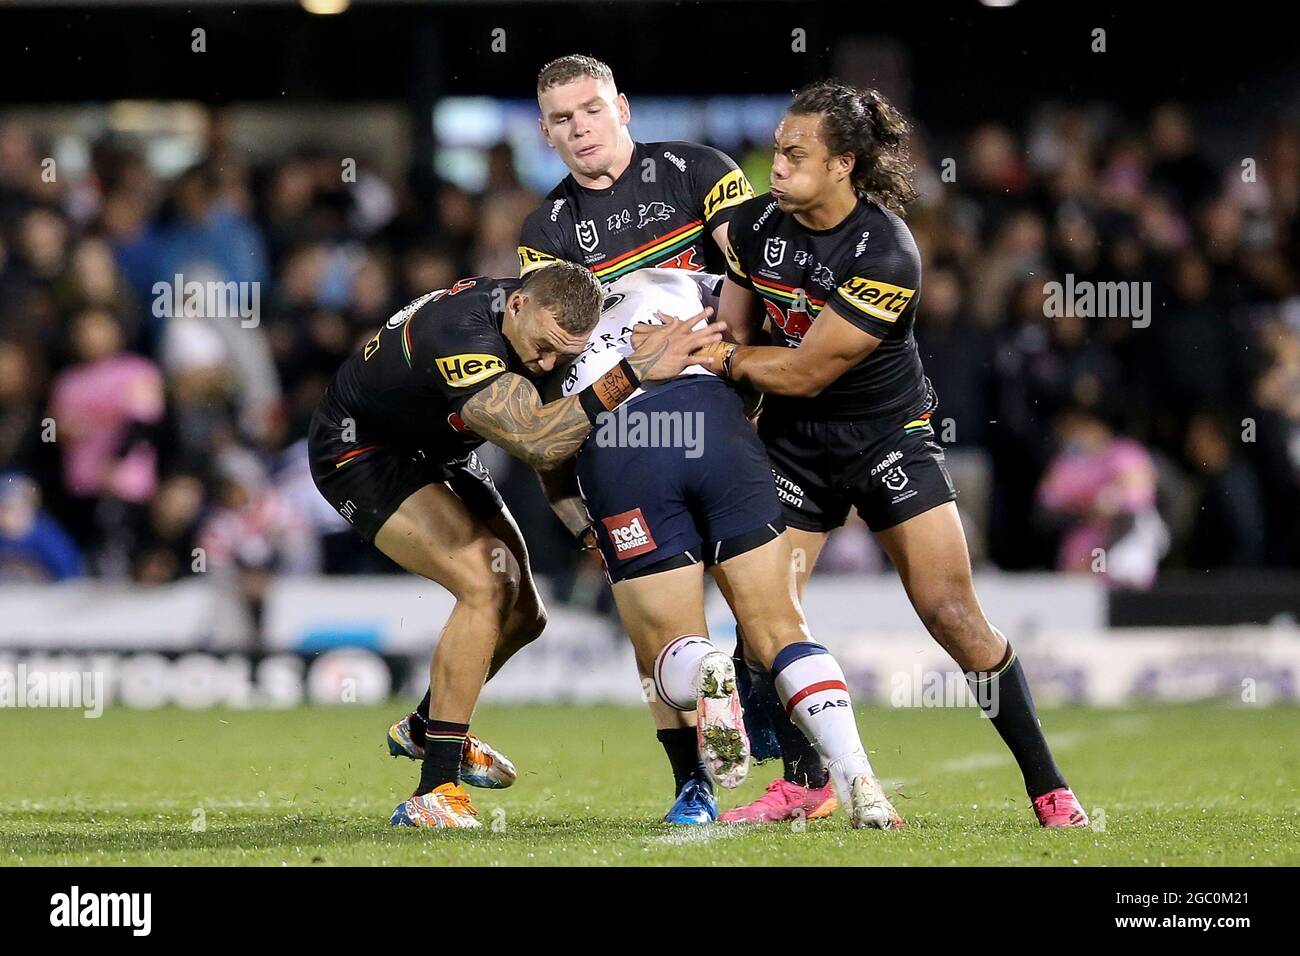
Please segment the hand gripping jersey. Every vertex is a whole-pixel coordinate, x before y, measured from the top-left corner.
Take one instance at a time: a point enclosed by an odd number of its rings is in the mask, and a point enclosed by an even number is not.
[[[395,313],[365,345],[342,365],[330,387],[329,396],[339,413],[354,420],[358,448],[372,442],[421,449],[437,460],[456,458],[483,443],[481,438],[468,430],[458,414],[465,401],[506,371],[520,369],[501,331],[506,299],[520,284],[520,280],[477,277],[458,280],[452,287],[425,295]]]
[[[718,251],[708,237],[716,226],[727,223],[734,210],[754,193],[744,175],[726,155],[712,148],[685,142],[635,143],[630,165],[611,187],[597,190],[580,186],[571,175],[562,180],[523,224],[518,250],[521,276],[558,259],[587,265],[602,283],[609,283],[640,268],[654,266],[718,272],[722,267]]]
[[[921,281],[920,255],[909,229],[897,215],[863,198],[841,224],[827,230],[809,230],[780,209],[769,193],[743,203],[730,221],[727,276],[762,298],[776,343],[796,348],[828,303],[844,319],[882,341],[866,359],[850,369],[815,398],[803,399],[769,396],[767,410],[806,420],[848,420],[872,417],[920,407],[933,397],[912,335]]]
[[[720,279],[718,275],[685,272],[675,269],[645,269],[619,279],[606,288],[600,320],[589,336],[582,353],[572,361],[565,373],[562,391],[567,397],[581,391],[632,353],[631,339],[634,326],[643,323],[662,325],[657,312],[680,319],[697,315],[712,298],[712,289]],[[691,365],[677,377],[710,373],[703,366]],[[646,392],[642,387],[625,401],[631,401]],[[694,325],[701,328],[706,322],[701,320]]]
[[[781,533],[780,504],[762,442],[746,418],[741,396],[721,379],[696,364],[669,382],[656,382],[632,395],[613,414],[601,416],[576,458],[578,483],[612,582],[694,564],[721,562],[765,543]],[[632,328],[641,323],[663,324],[655,312],[678,318],[695,316],[707,305],[721,277],[675,269],[649,268],[628,275],[606,287],[605,309],[585,348],[566,371],[563,386],[566,395],[585,387],[631,352]]]

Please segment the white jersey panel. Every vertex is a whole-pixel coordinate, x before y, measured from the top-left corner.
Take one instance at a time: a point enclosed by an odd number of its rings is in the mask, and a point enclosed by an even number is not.
[[[600,320],[590,335],[583,351],[566,370],[563,387],[566,397],[588,386],[632,353],[631,337],[634,326],[641,323],[662,324],[656,313],[685,318],[697,314],[708,304],[716,308],[716,298],[712,294],[720,276],[677,269],[644,268],[619,279],[607,286]],[[712,374],[699,365],[691,365],[681,375]],[[639,389],[628,400],[644,393]]]

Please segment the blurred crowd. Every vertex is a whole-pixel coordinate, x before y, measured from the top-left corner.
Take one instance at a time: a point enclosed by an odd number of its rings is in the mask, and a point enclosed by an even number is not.
[[[94,144],[85,176],[50,175],[48,144],[0,122],[0,578],[58,580],[84,575],[157,584],[204,572],[234,575],[253,600],[273,573],[391,571],[316,494],[306,468],[304,434],[311,411],[343,358],[405,302],[467,274],[514,275],[519,224],[540,199],[521,186],[508,147],[489,150],[487,184],[477,195],[425,176],[386,177],[363,161],[349,177],[335,154],[306,149],[257,167],[216,134],[203,161],[170,180],[156,174],[139,143],[109,137]],[[922,131],[915,149],[921,198],[908,216],[925,258],[917,337],[940,398],[940,435],[950,446],[978,559],[1009,569],[1104,570],[1115,585],[1145,587],[1162,568],[1297,567],[1300,559],[1300,130],[1281,123],[1226,166],[1210,161],[1186,112],[1170,105],[1136,125],[1102,111],[1044,110],[1022,130],[983,125],[953,145],[951,163]],[[536,565],[570,590],[592,584],[524,467],[495,456],[493,470],[537,556]],[[1046,314],[1045,283],[1150,282],[1150,320]],[[159,307],[155,284],[180,276],[260,289],[255,317],[205,318]],[[855,524],[826,553],[827,570],[862,570],[878,561],[863,527]],[[735,156],[748,170],[763,166],[763,148]]]

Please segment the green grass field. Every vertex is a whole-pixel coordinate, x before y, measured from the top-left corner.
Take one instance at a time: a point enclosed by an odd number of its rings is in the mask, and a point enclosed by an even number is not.
[[[989,723],[970,710],[862,710],[858,717],[875,764],[910,827],[905,832],[853,832],[842,813],[799,830],[790,826],[675,828],[657,822],[670,801],[668,772],[645,713],[634,709],[563,707],[483,708],[474,729],[514,758],[522,776],[511,791],[475,791],[480,818],[493,827],[471,832],[398,831],[385,824],[417,777],[416,764],[387,757],[382,738],[394,708],[308,708],[283,712],[109,710],[95,721],[67,711],[29,710],[0,712],[0,864],[513,865],[517,864],[1216,865],[1300,865],[1300,709],[1185,706],[1121,711],[1051,710],[1042,715],[1059,760],[1097,825],[1093,831],[1042,832],[1033,821],[1016,769]],[[756,795],[774,774],[772,764],[754,768],[742,789],[722,797],[724,808]]]

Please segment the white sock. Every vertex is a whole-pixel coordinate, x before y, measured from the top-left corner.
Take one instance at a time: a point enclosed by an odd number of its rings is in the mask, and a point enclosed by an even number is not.
[[[706,655],[720,651],[708,638],[696,635],[683,635],[672,640],[660,651],[655,660],[653,670],[654,685],[660,699],[669,706],[681,711],[693,711],[696,706],[697,693],[695,684],[700,662]]]
[[[855,775],[874,773],[859,735],[844,674],[838,663],[825,647],[811,642],[797,642],[782,649],[775,658],[772,671],[778,694],[791,720],[805,735],[826,764],[841,799],[847,801],[848,789]]]

